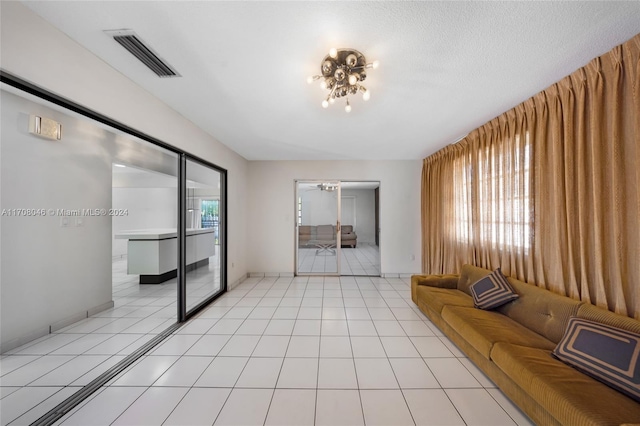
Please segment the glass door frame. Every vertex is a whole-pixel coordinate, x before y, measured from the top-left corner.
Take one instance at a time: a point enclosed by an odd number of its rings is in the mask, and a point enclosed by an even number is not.
[[[227,270],[226,266],[227,248],[227,171],[209,162],[186,153],[181,153],[179,163],[178,218],[178,284],[178,322],[183,322],[192,317],[214,300],[227,291]],[[193,162],[216,171],[220,174],[219,222],[218,229],[218,247],[220,247],[220,287],[219,291],[198,303],[191,309],[187,310],[187,279],[186,241],[187,191],[187,161]]]
[[[178,330],[184,322],[193,316],[227,291],[227,170],[131,127],[38,86],[0,68],[0,88],[5,89],[4,85],[25,94],[62,108],[67,113],[73,113],[161,148],[177,155],[178,171],[176,178],[178,195],[177,228],[178,250],[176,251],[177,265],[177,321],[166,328],[87,384],[81,387],[74,393],[44,414],[31,424],[38,425],[49,425],[53,424],[127,368]],[[186,244],[186,164],[187,160],[199,163],[220,172],[220,219],[219,224],[220,254],[220,290],[186,312],[186,283],[185,278]]]
[[[294,222],[294,276],[341,276],[341,181],[336,179],[327,179],[323,180],[313,179],[296,179],[294,182]],[[336,272],[299,272],[299,226],[303,226],[298,223],[299,213],[300,187],[300,183],[320,185],[325,184],[336,185],[336,216],[335,233],[336,245],[335,249],[336,257]]]
[[[68,99],[48,91],[0,68],[0,82],[18,90],[53,104],[124,133],[162,148],[178,155],[178,199],[177,226],[178,250],[176,254],[178,259],[177,272],[178,279],[177,310],[177,322],[182,323],[194,315],[208,304],[227,290],[227,270],[226,266],[227,252],[227,224],[226,220],[227,212],[227,170],[156,138],[76,103]],[[186,159],[218,171],[221,175],[220,212],[220,225],[219,233],[221,252],[221,263],[220,267],[221,291],[201,302],[188,312],[186,310],[186,286],[185,275],[180,274],[186,274],[183,253],[186,247]]]

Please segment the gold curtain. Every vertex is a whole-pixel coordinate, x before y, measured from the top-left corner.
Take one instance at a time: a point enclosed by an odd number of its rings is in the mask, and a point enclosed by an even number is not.
[[[447,273],[459,271],[461,264],[470,263],[490,269],[501,267],[506,274],[570,297],[591,303],[640,320],[640,34],[519,105],[472,132],[459,143],[447,147],[424,160],[422,191],[423,270],[427,273]]]

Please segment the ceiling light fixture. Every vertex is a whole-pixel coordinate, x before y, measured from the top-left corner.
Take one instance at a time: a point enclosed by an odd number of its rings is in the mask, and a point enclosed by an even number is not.
[[[336,190],[338,186],[336,184],[326,183],[322,183],[316,186],[322,191],[325,191],[332,192]]]
[[[321,80],[320,85],[322,89],[329,90],[329,94],[322,102],[322,107],[325,108],[334,103],[337,98],[346,98],[345,112],[351,112],[351,106],[348,96],[361,92],[365,101],[370,100],[370,91],[361,84],[367,77],[366,69],[377,68],[379,64],[378,60],[368,64],[363,54],[354,49],[341,49],[331,48],[328,54],[324,58],[321,63],[321,75],[309,76],[306,81],[310,84],[317,80]]]

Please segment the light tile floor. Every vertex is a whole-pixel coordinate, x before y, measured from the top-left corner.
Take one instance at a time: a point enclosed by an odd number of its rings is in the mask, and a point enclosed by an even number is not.
[[[340,250],[341,260],[340,271],[340,275],[345,276],[380,276],[380,256],[378,246],[366,243],[359,243],[356,248],[347,247]],[[329,250],[318,250],[314,248],[301,248],[298,252],[298,272],[320,274],[337,272],[337,262],[336,255]]]
[[[145,356],[59,421],[63,425],[424,425],[529,425],[533,424],[411,303],[408,280],[361,277],[298,277],[294,278],[250,278],[219,299],[150,353]],[[42,398],[63,390],[41,387]]]
[[[125,259],[113,262],[113,292],[114,308],[102,312],[8,352],[0,357],[0,426],[29,424],[171,325],[176,322],[176,279],[157,285],[139,285],[137,275],[127,275]],[[219,271],[217,257],[212,257],[208,266],[189,272],[187,276],[187,296],[188,306],[194,305],[219,289]],[[180,331],[162,350],[178,359],[198,337],[187,333],[203,333],[216,323],[217,319],[194,320]],[[206,338],[194,351],[192,355],[209,354],[211,347],[206,347]],[[178,379],[171,379],[165,383],[173,383]]]

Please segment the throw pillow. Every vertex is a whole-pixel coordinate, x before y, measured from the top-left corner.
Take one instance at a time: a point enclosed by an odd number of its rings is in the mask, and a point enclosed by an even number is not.
[[[640,402],[640,335],[626,330],[583,319],[572,317],[569,321],[563,337],[552,353],[555,357],[594,378]]]
[[[479,280],[470,286],[470,290],[472,294],[475,306],[480,309],[489,310],[500,306],[518,298],[519,296],[513,289],[508,282],[506,278],[501,272],[500,267],[490,274]]]

